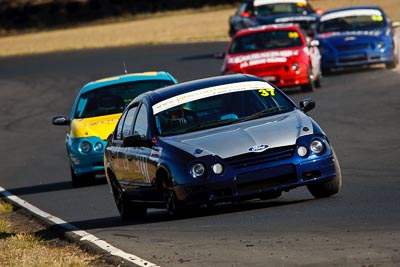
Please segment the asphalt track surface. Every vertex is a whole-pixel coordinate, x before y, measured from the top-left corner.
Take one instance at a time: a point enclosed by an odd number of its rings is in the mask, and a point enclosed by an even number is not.
[[[205,43],[121,48],[41,55],[0,59],[0,135],[1,157],[0,186],[41,209],[70,223],[125,251],[161,266],[400,266],[400,131],[400,69],[388,70],[381,66],[358,70],[335,73],[324,78],[324,86],[313,93],[304,93],[294,90],[287,91],[296,102],[312,96],[316,101],[318,107],[309,113],[323,127],[335,149],[340,162],[344,181],[342,190],[338,195],[325,199],[314,200],[305,188],[295,189],[274,200],[219,205],[182,219],[174,219],[161,210],[151,210],[147,218],[122,224],[105,180],[100,178],[94,186],[72,188],[64,143],[65,128],[51,125],[51,118],[56,115],[69,113],[74,97],[83,84],[94,79],[123,73],[123,61],[129,71],[162,70],[169,71],[181,81],[218,75],[222,61],[213,58],[213,54],[224,50],[226,43]]]

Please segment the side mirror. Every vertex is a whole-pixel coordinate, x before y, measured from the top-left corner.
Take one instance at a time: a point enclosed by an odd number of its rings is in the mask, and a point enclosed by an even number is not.
[[[123,139],[123,143],[124,147],[137,147],[148,146],[148,141],[144,138],[138,135],[134,135],[132,136],[127,136],[127,137]]]
[[[306,113],[311,110],[315,108],[316,104],[315,100],[311,98],[307,98],[309,99],[305,99],[300,102],[300,109],[305,113]]]
[[[66,118],[68,117],[62,116],[57,116],[52,119],[52,124],[55,125],[69,125],[70,123],[70,119]]]

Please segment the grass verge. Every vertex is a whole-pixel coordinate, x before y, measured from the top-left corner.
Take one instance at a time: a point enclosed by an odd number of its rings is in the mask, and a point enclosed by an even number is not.
[[[99,256],[92,255],[82,250],[76,245],[49,236],[45,237],[37,234],[39,232],[43,232],[43,225],[37,224],[25,216],[17,213],[19,212],[13,209],[12,205],[0,199],[0,266],[72,266],[76,267],[91,266],[107,266],[107,264],[100,264]]]

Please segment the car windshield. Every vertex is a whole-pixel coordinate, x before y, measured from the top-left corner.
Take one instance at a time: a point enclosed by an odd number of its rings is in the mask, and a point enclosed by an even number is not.
[[[387,26],[382,13],[378,10],[351,10],[346,12],[345,11],[327,14],[321,18],[317,31],[320,33],[336,32],[353,31],[374,29],[378,29]]]
[[[89,91],[86,93],[82,94],[78,100],[74,114],[74,118],[84,118],[114,114],[121,113],[128,104],[137,96],[145,92],[173,84],[173,82],[168,80],[149,80],[147,81],[142,81],[116,84],[104,87]]]
[[[180,134],[242,122],[279,114],[294,110],[296,107],[291,101],[278,90],[268,86],[266,89],[260,89],[240,91],[234,91],[211,96],[179,104],[158,112],[154,112],[155,116],[155,123],[160,135],[167,136]],[[174,102],[183,96],[178,96],[171,101],[166,101],[168,104]]]
[[[299,2],[295,3],[280,3],[266,4],[255,6],[254,7],[254,14],[257,16],[269,16],[287,14],[306,15],[315,13],[311,7],[311,6],[304,2]]]
[[[301,46],[303,42],[300,36],[300,33],[294,30],[274,30],[270,31],[257,32],[248,34],[240,36],[234,39],[230,48],[229,54],[237,54],[265,50],[287,48]]]

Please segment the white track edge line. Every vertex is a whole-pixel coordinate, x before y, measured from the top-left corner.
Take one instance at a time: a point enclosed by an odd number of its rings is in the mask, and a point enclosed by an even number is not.
[[[12,202],[17,204],[20,206],[25,208],[31,212],[57,225],[66,229],[72,233],[80,237],[82,241],[87,241],[93,244],[114,256],[122,258],[141,267],[158,267],[158,265],[152,263],[132,254],[127,253],[119,249],[89,233],[80,229],[73,225],[68,223],[65,221],[46,212],[39,209],[28,202],[14,195],[6,190],[0,186],[0,194]]]

